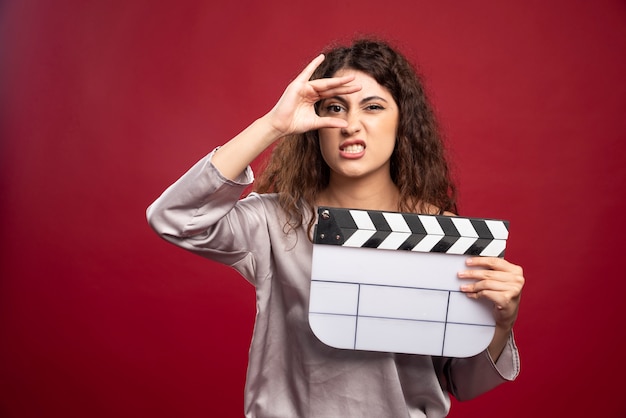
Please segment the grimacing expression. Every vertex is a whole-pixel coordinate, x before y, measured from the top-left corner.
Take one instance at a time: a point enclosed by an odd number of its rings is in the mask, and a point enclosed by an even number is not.
[[[349,125],[345,128],[323,128],[318,130],[322,156],[330,168],[332,177],[363,178],[367,176],[390,176],[390,159],[395,146],[399,119],[399,108],[389,91],[369,75],[361,71],[347,68],[339,70],[333,77],[355,75],[354,83],[363,87],[359,91],[322,100],[319,105],[319,115],[345,119]]]

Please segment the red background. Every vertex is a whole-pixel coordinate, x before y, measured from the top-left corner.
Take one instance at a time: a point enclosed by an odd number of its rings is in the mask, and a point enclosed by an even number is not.
[[[508,259],[524,266],[527,282],[516,332],[523,362],[520,379],[468,403],[454,403],[450,417],[626,416],[622,380],[625,373],[623,237],[625,232],[626,48],[626,3],[617,0],[497,1],[306,2],[290,1],[261,2],[159,1],[8,0],[0,4],[2,15],[3,124],[1,146],[0,416],[7,417],[241,417],[247,352],[254,316],[254,290],[233,271],[170,246],[153,234],[145,222],[144,209],[191,164],[269,109],[295,74],[331,40],[375,32],[393,41],[421,65],[445,132],[461,191],[461,214],[511,220]]]

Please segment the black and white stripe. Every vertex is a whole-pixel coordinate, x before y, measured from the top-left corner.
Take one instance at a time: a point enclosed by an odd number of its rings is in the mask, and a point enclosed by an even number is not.
[[[509,221],[499,220],[457,217],[438,215],[426,215],[394,212],[372,211],[325,207],[319,207],[318,212],[318,221],[315,232],[314,243],[350,247],[359,247],[466,255],[491,256],[503,257],[508,237]]]

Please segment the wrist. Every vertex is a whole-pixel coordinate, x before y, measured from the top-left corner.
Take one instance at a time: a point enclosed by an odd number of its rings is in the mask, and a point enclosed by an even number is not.
[[[248,132],[252,133],[258,145],[262,150],[273,144],[277,140],[284,136],[284,134],[272,124],[271,118],[266,115],[255,120],[247,129]]]
[[[501,323],[496,321],[496,323],[495,325],[498,330],[506,332],[510,332],[513,328],[514,322],[505,323]]]

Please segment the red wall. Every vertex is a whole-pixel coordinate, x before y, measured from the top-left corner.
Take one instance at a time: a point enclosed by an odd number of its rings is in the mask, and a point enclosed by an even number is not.
[[[421,62],[448,140],[461,190],[461,212],[468,216],[500,217],[511,220],[508,258],[525,266],[527,282],[516,332],[523,362],[519,379],[474,401],[454,404],[451,417],[625,416],[620,379],[626,374],[623,297],[623,258],[626,118],[626,3],[617,0],[489,1],[440,2],[408,0],[385,8],[377,1],[302,3],[284,0],[272,2],[148,1],[21,0],[0,3],[4,113],[0,146],[0,278],[0,414],[4,417],[241,417],[242,393],[254,308],[254,290],[233,271],[179,250],[154,236],[143,217],[146,206],[191,164],[269,109],[291,78],[332,39],[349,37],[359,32],[380,34],[400,44],[409,56]]]

